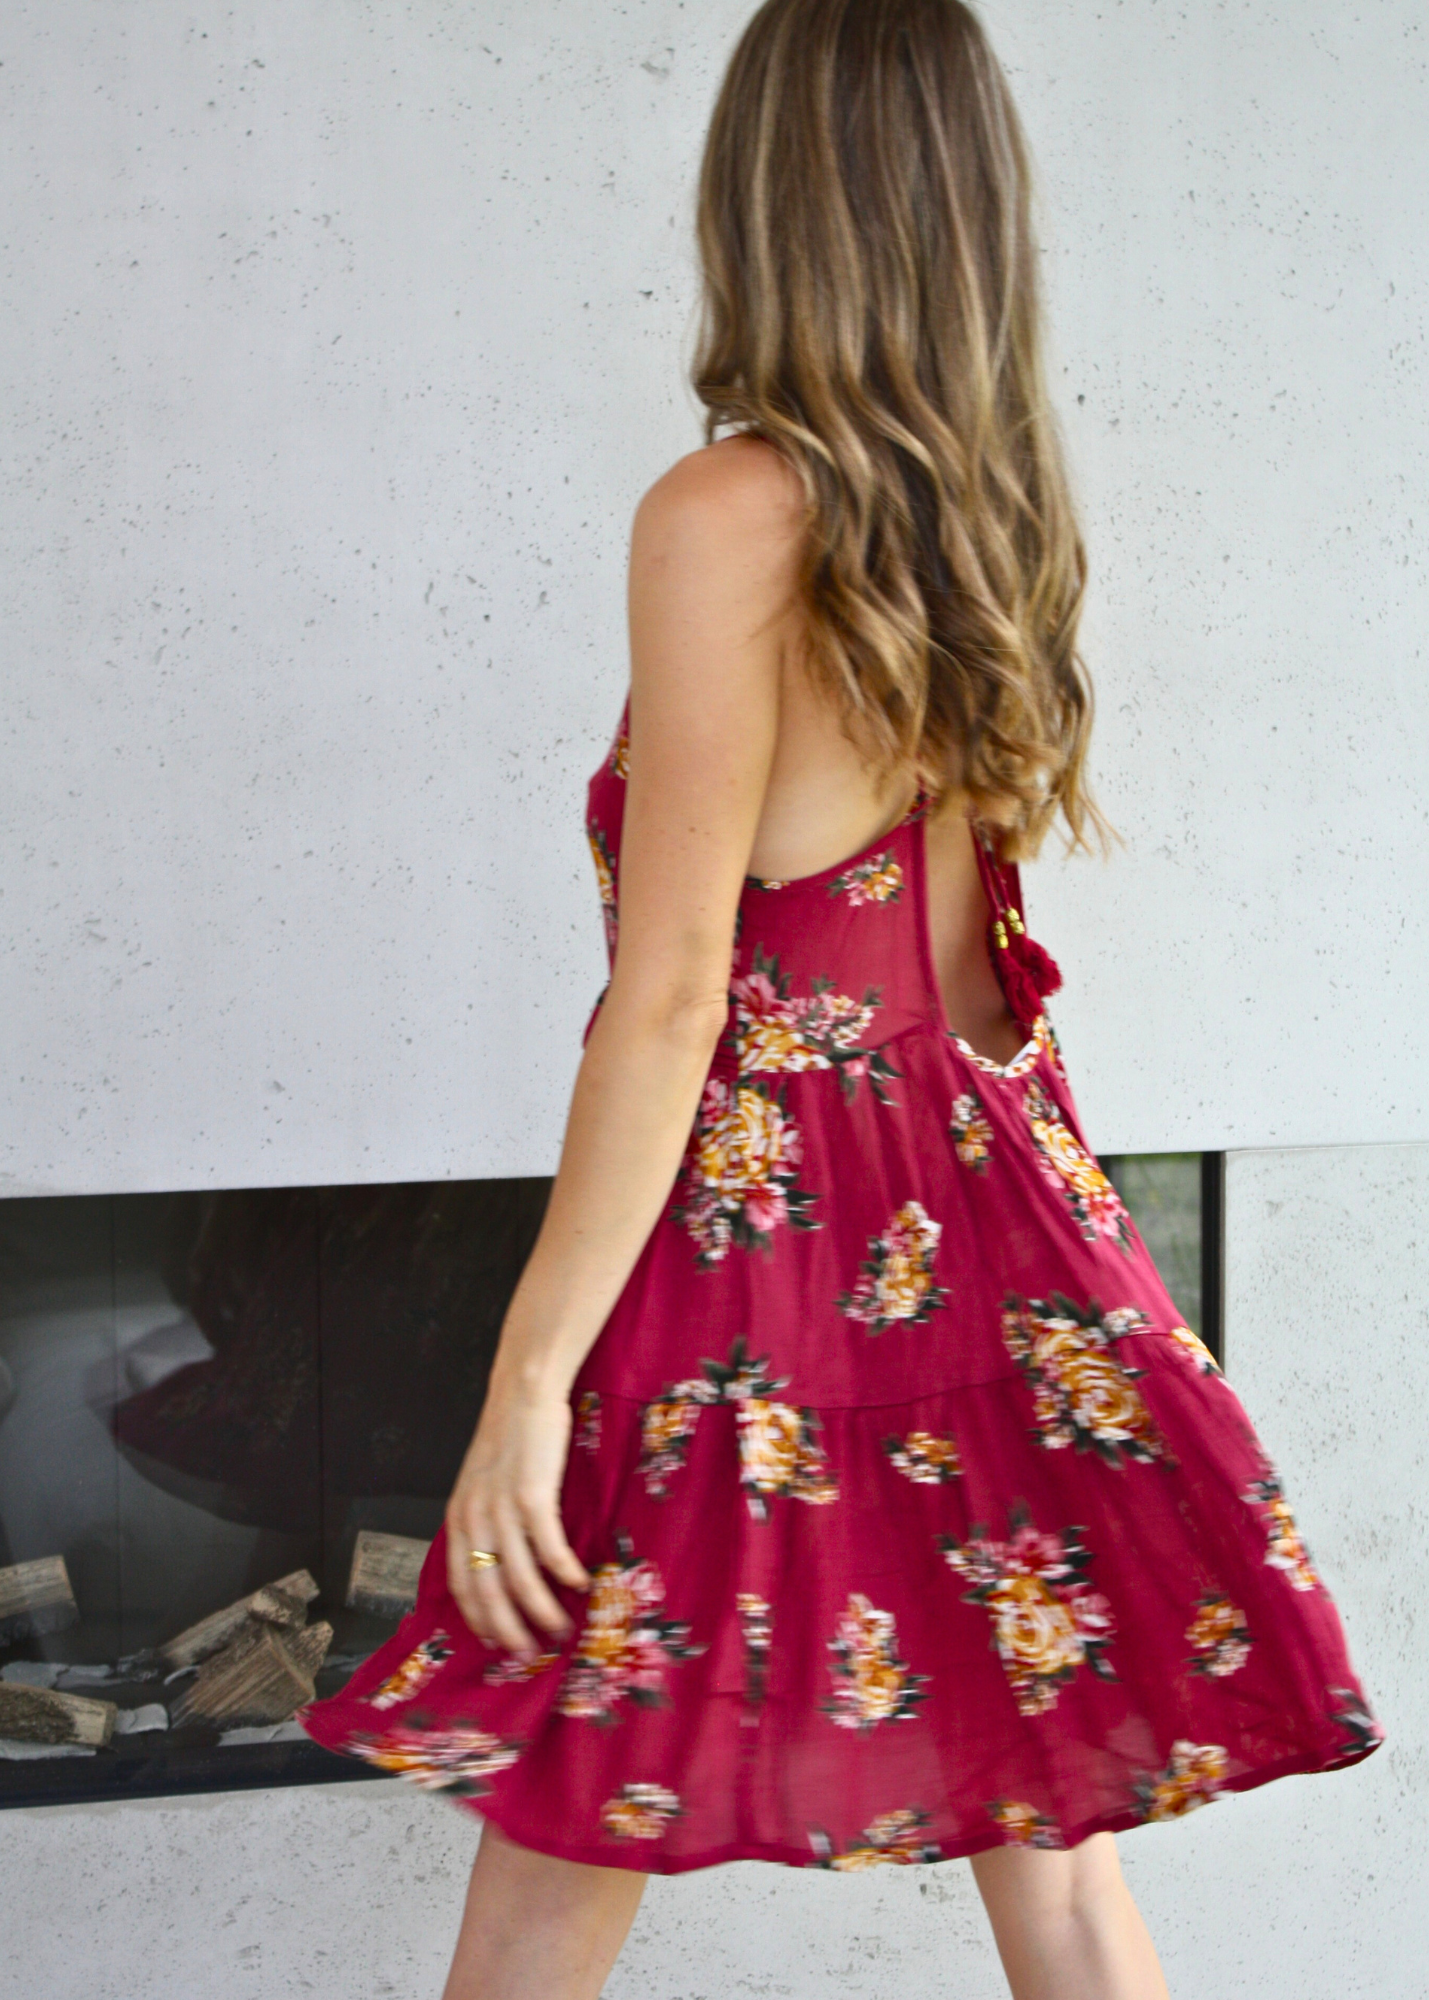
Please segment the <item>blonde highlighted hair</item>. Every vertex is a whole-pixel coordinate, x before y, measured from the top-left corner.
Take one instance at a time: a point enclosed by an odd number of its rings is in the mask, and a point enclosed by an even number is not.
[[[1044,380],[1028,152],[1007,84],[975,15],[958,0],[766,0],[742,35],[717,100],[701,171],[697,228],[705,292],[693,377],[711,441],[723,426],[764,437],[788,458],[804,484],[808,531],[801,581],[813,672],[838,703],[849,734],[876,766],[962,791],[1016,859],[1032,855],[1060,811],[1074,845],[1105,831],[1083,777],[1093,700],[1076,642],[1085,586],[1085,553]]]

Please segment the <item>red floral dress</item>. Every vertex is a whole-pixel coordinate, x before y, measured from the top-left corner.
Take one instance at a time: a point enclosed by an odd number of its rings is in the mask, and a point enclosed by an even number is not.
[[[1173,1818],[1225,1792],[1361,1760],[1380,1742],[1333,1607],[1239,1399],[1174,1307],[1132,1222],[1086,1145],[1051,1026],[1040,1010],[1010,1063],[981,1057],[947,1028],[928,948],[923,816],[919,809],[858,857],[797,881],[748,880],[740,904],[728,1018],[675,1188],[572,1391],[576,1422],[561,1503],[569,1538],[595,1578],[588,1594],[563,1592],[576,1634],[532,1662],[486,1650],[449,1597],[442,1535],[427,1558],[416,1610],[339,1694],[303,1714],[316,1740],[465,1799],[522,1845],[577,1861],[669,1873],[742,1857],[842,1869],[962,1856],[998,1844],[1061,1849],[1100,1831]],[[588,824],[612,950],[627,750],[624,726],[590,788]]]

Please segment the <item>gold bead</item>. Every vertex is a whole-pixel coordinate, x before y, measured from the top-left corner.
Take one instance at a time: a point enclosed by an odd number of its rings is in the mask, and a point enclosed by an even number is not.
[[[1018,912],[1015,908],[1009,907],[1007,914],[1008,925],[1016,935],[1025,935],[1023,923]]]
[[[1009,942],[1006,929],[1002,921],[999,919],[994,922],[994,936],[997,946],[1004,949],[1008,948]]]

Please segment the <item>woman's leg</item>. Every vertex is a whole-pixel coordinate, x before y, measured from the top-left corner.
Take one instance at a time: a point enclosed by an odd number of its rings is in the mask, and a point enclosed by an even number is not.
[[[570,1863],[523,1848],[486,1823],[468,1891],[462,1925],[443,2000],[597,2000],[635,1916],[646,1881],[644,1873]]]
[[[1099,1833],[1068,1853],[999,1848],[973,1857],[972,1866],[992,1927],[1014,2000],[1167,2000],[1167,1990],[1150,1936],[1123,1879],[1112,1835]]]

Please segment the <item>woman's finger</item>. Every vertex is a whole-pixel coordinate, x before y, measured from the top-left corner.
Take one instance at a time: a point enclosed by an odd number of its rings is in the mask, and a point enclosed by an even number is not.
[[[524,1527],[514,1513],[503,1522],[501,1542],[505,1586],[508,1592],[528,1616],[559,1640],[568,1636],[572,1628],[570,1619],[549,1589],[534,1560]]]
[[[472,1595],[488,1634],[487,1643],[508,1652],[534,1654],[541,1649],[511,1600],[505,1578],[506,1558],[503,1550],[502,1563],[497,1567],[473,1572]]]
[[[449,1518],[447,1525],[447,1574],[448,1586],[468,1626],[483,1643],[490,1646],[495,1643],[485,1603],[476,1590],[476,1573],[470,1566],[470,1553],[473,1548],[492,1549],[492,1531],[488,1528],[475,1528]]]
[[[554,1506],[547,1508],[531,1507],[522,1514],[528,1537],[542,1566],[559,1581],[574,1589],[587,1590],[591,1581],[589,1573],[569,1545],[558,1511]]]

